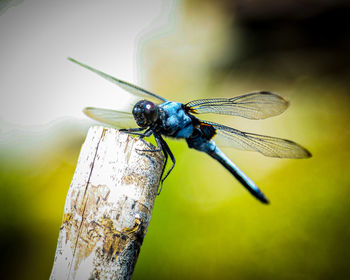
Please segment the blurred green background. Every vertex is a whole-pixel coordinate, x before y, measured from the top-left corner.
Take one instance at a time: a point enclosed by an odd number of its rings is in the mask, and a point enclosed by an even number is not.
[[[166,98],[183,102],[206,97],[231,97],[259,89],[277,92],[291,102],[290,108],[280,116],[262,121],[251,121],[238,118],[221,117],[216,120],[241,130],[291,139],[308,148],[314,156],[310,159],[296,160],[267,158],[255,153],[232,150],[224,150],[261,188],[272,203],[268,206],[260,204],[221,166],[206,155],[189,149],[184,141],[167,140],[177,160],[177,166],[166,182],[161,195],[156,200],[152,218],[134,273],[133,279],[350,279],[350,208],[349,204],[350,166],[349,95],[350,70],[349,65],[350,35],[347,18],[350,8],[346,1],[275,1],[269,0],[201,1],[190,0],[176,2],[174,14],[170,18],[172,28],[156,34],[150,33],[138,42],[137,60],[148,83],[147,89],[158,93]],[[0,247],[3,257],[1,270],[3,279],[48,279],[52,267],[65,199],[89,122],[66,120],[55,122],[47,129],[36,132],[15,129],[3,135],[0,148]],[[91,76],[85,76],[88,85]]]

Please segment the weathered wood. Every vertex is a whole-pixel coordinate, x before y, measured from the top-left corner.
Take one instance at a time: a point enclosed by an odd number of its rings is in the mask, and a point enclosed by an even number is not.
[[[145,235],[150,221],[152,210],[158,187],[163,161],[163,157],[160,152],[144,151],[155,148],[141,139],[133,138],[112,128],[91,127],[81,150],[76,170],[67,195],[62,224],[60,229],[54,264],[50,278],[51,280],[72,279],[130,279]]]

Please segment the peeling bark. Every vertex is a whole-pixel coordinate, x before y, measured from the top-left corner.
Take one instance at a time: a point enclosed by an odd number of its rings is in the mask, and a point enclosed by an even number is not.
[[[51,280],[72,279],[130,279],[145,235],[150,221],[153,206],[159,183],[163,161],[163,155],[159,152],[148,152],[144,150],[155,149],[150,144],[140,139],[135,138],[111,128],[91,127],[81,150],[76,170],[67,194],[62,223],[60,230],[54,263],[50,278]]]

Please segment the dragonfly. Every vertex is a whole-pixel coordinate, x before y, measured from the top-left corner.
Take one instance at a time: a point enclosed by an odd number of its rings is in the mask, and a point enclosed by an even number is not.
[[[175,158],[163,136],[172,138],[185,139],[189,148],[204,152],[221,164],[226,169],[256,198],[263,203],[268,204],[269,200],[253,181],[234,163],[221,151],[214,141],[213,137],[220,137],[231,146],[239,149],[258,152],[268,157],[285,158],[306,158],[311,157],[311,153],[305,148],[291,140],[245,132],[217,123],[199,119],[195,115],[209,113],[243,117],[248,119],[257,120],[279,115],[288,107],[289,103],[282,97],[274,93],[265,91],[254,92],[230,98],[215,98],[194,100],[185,104],[168,100],[156,94],[137,86],[118,79],[69,57],[69,60],[97,74],[103,78],[115,84],[133,96],[135,101],[121,110],[115,110],[91,107],[87,107],[82,111],[90,118],[115,127],[124,132],[141,137],[147,137],[154,136],[158,149],[148,151],[162,151],[165,158],[160,179],[158,194],[160,194],[164,181],[172,171],[176,162]],[[169,156],[172,162],[171,166],[165,174],[165,171]]]

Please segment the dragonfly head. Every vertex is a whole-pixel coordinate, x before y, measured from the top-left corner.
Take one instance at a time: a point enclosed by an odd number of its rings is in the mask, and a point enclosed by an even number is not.
[[[132,112],[137,124],[141,127],[146,127],[151,125],[155,123],[158,118],[158,106],[156,105],[152,102],[146,100],[142,100],[138,102],[137,102],[134,107]]]

